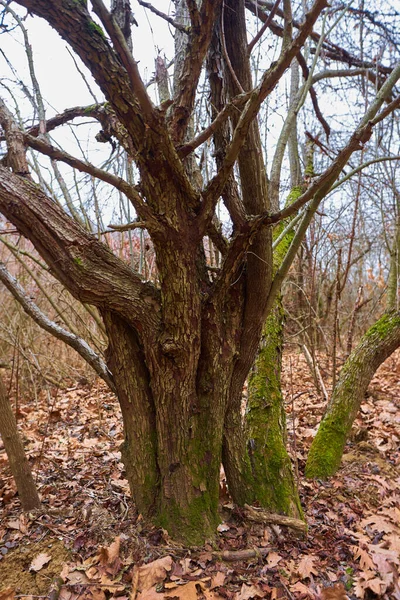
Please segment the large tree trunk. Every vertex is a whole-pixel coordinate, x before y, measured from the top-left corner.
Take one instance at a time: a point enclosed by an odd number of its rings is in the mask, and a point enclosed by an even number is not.
[[[29,463],[27,459],[17,425],[3,382],[0,377],[0,432],[8,458],[11,472],[15,480],[22,507],[26,511],[40,507],[40,501],[36,486],[33,478]]]
[[[400,346],[400,312],[391,312],[385,314],[370,328],[347,360],[340,373],[339,378],[326,412],[310,449],[306,465],[305,473],[307,477],[326,478],[334,474],[339,467],[345,444],[354,421],[373,375],[381,364]]]

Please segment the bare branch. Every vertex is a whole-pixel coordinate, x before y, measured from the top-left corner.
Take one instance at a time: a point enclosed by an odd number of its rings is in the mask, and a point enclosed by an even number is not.
[[[28,134],[24,134],[23,138],[26,144],[53,159],[61,161],[82,172],[87,173],[113,186],[125,194],[132,203],[139,215],[143,218],[149,219],[149,228],[153,225],[155,229],[159,229],[158,223],[155,219],[139,194],[134,187],[129,184],[123,179],[114,175],[87,162],[82,161],[63,151],[58,149],[39,138],[36,138]]]
[[[271,10],[263,25],[259,31],[253,39],[248,46],[248,51],[250,55],[254,47],[258,42],[261,38],[270,24],[280,4],[281,0],[275,0],[275,2],[271,9]]]
[[[232,115],[233,111],[243,108],[250,95],[250,91],[249,93],[240,94],[230,103],[225,105],[208,127],[207,127],[192,140],[178,147],[178,153],[180,157],[184,158],[212,136],[221,124],[223,123]]]
[[[156,15],[165,20],[175,28],[185,33],[189,33],[189,28],[186,26],[176,21],[171,17],[156,8],[151,4],[142,0],[138,0],[139,5],[143,6],[143,7],[148,9]]]
[[[153,105],[148,95],[140,76],[136,61],[133,58],[123,34],[114,17],[107,9],[101,0],[92,0],[93,9],[99,17],[104,25],[112,41],[115,48],[119,55],[126,70],[134,92],[139,102],[141,108],[148,121],[152,122],[156,121],[156,113]]]
[[[219,12],[222,0],[203,0],[200,11],[200,26],[191,28],[180,80],[180,88],[171,107],[172,115],[170,122],[170,126],[174,140],[179,143],[183,140],[194,105],[195,95],[203,63],[209,46],[216,17]]]
[[[61,327],[56,323],[48,318],[31,299],[19,283],[9,272],[4,264],[0,260],[0,280],[7,288],[29,316],[43,329],[55,337],[61,340],[74,349],[95,371],[107,384],[113,392],[116,392],[112,375],[103,359],[89,346],[85,340]]]
[[[244,142],[251,123],[258,113],[261,104],[274,88],[285,71],[304,43],[320,13],[327,4],[325,0],[316,0],[312,8],[307,14],[299,34],[287,48],[282,50],[280,58],[266,72],[257,88],[252,91],[236,127],[230,144],[227,149],[223,163],[219,171],[209,183],[203,193],[203,206],[197,218],[203,223],[198,230],[204,230],[212,216],[217,201],[227,180]]]

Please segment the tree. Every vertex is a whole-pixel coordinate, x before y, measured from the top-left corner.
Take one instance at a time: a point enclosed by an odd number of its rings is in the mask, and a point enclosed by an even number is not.
[[[257,117],[262,107],[308,39],[325,40],[312,29],[327,6],[326,0],[316,0],[293,35],[290,1],[284,0],[283,26],[277,33],[283,40],[277,59],[265,70],[255,88],[252,81],[246,31],[245,4],[244,0],[210,0],[177,2],[177,20],[164,15],[186,38],[177,55],[175,85],[172,97],[154,106],[129,47],[129,37],[121,19],[129,4],[115,1],[111,14],[100,0],[91,0],[91,7],[83,0],[19,0],[11,4],[27,8],[31,14],[45,19],[84,62],[106,98],[106,104],[75,108],[46,121],[41,114],[39,125],[23,132],[3,106],[0,117],[7,144],[6,166],[0,166],[0,210],[33,244],[55,276],[79,301],[97,306],[106,327],[109,343],[106,360],[121,407],[125,434],[122,456],[134,500],[140,512],[164,526],[172,535],[195,544],[212,535],[218,520],[219,473],[222,460],[233,499],[239,506],[268,498],[266,468],[254,469],[251,442],[242,409],[242,388],[255,359],[264,323],[307,228],[322,198],[327,194],[352,154],[368,142],[374,128],[399,105],[399,97],[392,98],[392,89],[400,75],[400,65],[383,72],[378,92],[346,143],[319,176],[306,183],[295,201],[282,209],[270,201],[280,177],[272,190],[266,172]],[[137,221],[128,226],[147,229],[156,253],[157,280],[154,284],[144,279],[45,193],[41,184],[32,180],[25,154],[26,146],[106,183],[127,197],[137,213]],[[103,138],[117,141],[136,165],[140,176],[138,184],[70,155],[52,145],[45,134],[66,121],[82,116],[99,119]],[[272,226],[293,215],[306,204],[306,210],[288,251],[274,274],[272,264]],[[191,137],[193,111],[205,61],[213,103],[213,118],[197,136]],[[199,179],[193,152],[214,136],[214,174],[203,183]],[[221,196],[229,213],[233,233],[225,238],[216,219],[216,207]],[[204,241],[208,236],[223,257],[220,267],[209,269]],[[258,7],[269,25],[277,6],[267,15]],[[189,24],[182,23],[181,14],[187,14]]]
[[[385,181],[387,189],[394,195],[394,224],[393,241],[390,247],[390,261],[388,276],[386,311],[366,332],[343,366],[326,411],[309,451],[305,472],[306,476],[324,479],[334,474],[339,467],[345,446],[353,424],[372,378],[379,367],[400,345],[399,278],[400,234],[399,209],[399,195],[396,185],[396,169],[389,181]]]
[[[40,507],[40,500],[30,467],[17,426],[16,420],[9,402],[4,384],[0,377],[0,431],[6,451],[12,474],[15,480],[22,507],[27,511]]]

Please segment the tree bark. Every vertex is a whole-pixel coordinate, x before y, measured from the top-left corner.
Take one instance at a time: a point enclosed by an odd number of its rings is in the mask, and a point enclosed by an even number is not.
[[[15,481],[23,510],[28,511],[40,507],[40,500],[30,467],[17,426],[16,420],[6,393],[5,387],[0,377],[0,432],[5,448],[9,462],[11,471]]]
[[[356,348],[347,360],[340,373],[339,378],[326,412],[310,449],[306,465],[305,473],[307,477],[324,479],[334,474],[339,468],[344,448],[354,420],[357,414],[370,382],[377,369],[400,345],[400,312],[390,312],[384,314],[365,334]]]

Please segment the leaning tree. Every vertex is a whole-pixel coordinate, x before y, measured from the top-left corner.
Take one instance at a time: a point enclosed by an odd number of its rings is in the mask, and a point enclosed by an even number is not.
[[[0,167],[0,211],[33,244],[53,274],[79,301],[98,307],[109,341],[102,372],[117,395],[123,416],[125,439],[121,452],[132,494],[139,511],[187,542],[201,542],[213,534],[218,520],[219,474],[222,461],[233,500],[239,505],[256,503],[269,506],[267,455],[257,447],[256,422],[249,428],[242,410],[242,389],[256,355],[265,322],[306,229],[321,199],[325,197],[354,152],[360,150],[371,136],[374,126],[393,112],[400,102],[392,91],[400,75],[400,65],[382,68],[362,63],[358,73],[375,82],[377,92],[353,132],[317,177],[297,178],[296,192],[282,209],[278,206],[279,167],[272,184],[266,174],[258,117],[267,98],[278,85],[295,59],[305,67],[306,84],[293,107],[294,118],[311,87],[312,77],[301,53],[306,44],[319,55],[336,51],[336,59],[352,62],[317,31],[342,14],[343,6],[329,10],[326,0],[316,0],[300,21],[293,18],[290,0],[272,5],[241,0],[176,0],[176,16],[169,16],[140,1],[176,29],[173,91],[170,96],[165,77],[166,65],[158,61],[159,105],[153,103],[132,53],[130,3],[126,0],[112,0],[110,12],[101,0],[17,0],[2,6],[28,9],[25,27],[32,15],[46,19],[87,67],[107,101],[100,104],[70,109],[46,121],[44,110],[38,110],[39,123],[24,131],[3,101],[0,107],[0,119],[8,149]],[[129,226],[145,228],[155,249],[157,280],[150,283],[118,257],[73,214],[73,206],[65,210],[47,194],[42,181],[33,179],[26,157],[27,147],[108,184],[128,199],[138,218]],[[136,182],[73,156],[51,144],[49,131],[78,117],[97,119],[101,125],[101,138],[120,145],[139,172]],[[268,27],[281,42],[279,51],[254,86],[251,70],[251,53]],[[273,266],[272,228],[304,208],[304,213],[285,255]],[[212,100],[211,119],[201,131],[193,132],[194,106],[205,74]],[[214,151],[207,179],[195,151],[213,139]],[[255,40],[247,42],[246,8],[264,23]],[[215,210],[222,197],[233,230],[224,236]],[[223,258],[217,267],[208,265],[205,240],[210,240]],[[291,119],[286,124],[284,147],[296,123]]]

